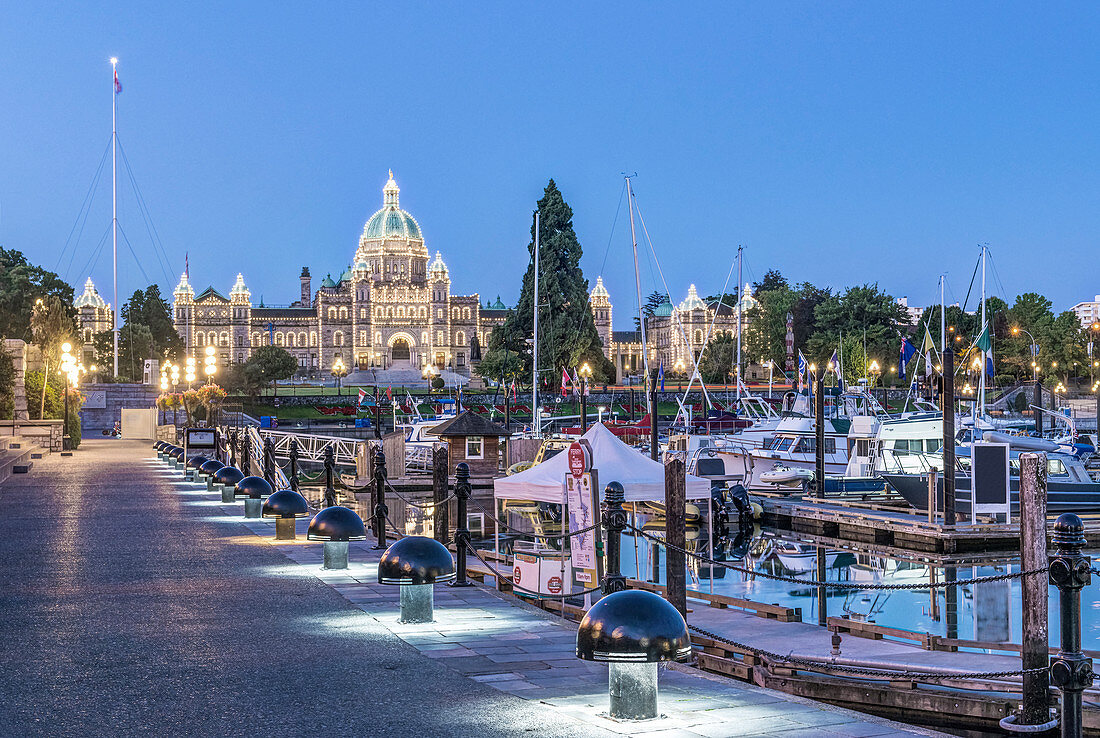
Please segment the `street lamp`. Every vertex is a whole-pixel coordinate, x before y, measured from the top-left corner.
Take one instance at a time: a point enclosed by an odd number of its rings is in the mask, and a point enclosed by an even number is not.
[[[774,360],[769,359],[765,362],[769,369],[769,389],[768,396],[769,400],[772,399],[773,393],[773,380]]]
[[[590,365],[586,362],[580,368],[581,387],[580,410],[581,428],[582,436],[587,430],[587,407],[588,385],[589,379],[592,373]]]
[[[213,381],[213,377],[217,370],[217,360],[215,354],[215,348],[212,346],[207,346],[205,352],[204,367],[207,383]]]
[[[185,374],[185,381],[187,382],[189,391],[191,389],[191,385],[196,379],[196,359],[192,356],[186,357]]]
[[[72,346],[69,342],[64,342],[61,347],[62,351],[61,364],[59,372],[64,375],[66,380],[64,400],[64,431],[62,439],[62,456],[71,456],[71,440],[69,432],[69,402],[70,386],[78,381],[81,368],[76,362],[75,357],[71,354]]]
[[[1032,334],[1026,330],[1016,326],[1011,329],[1012,335],[1018,335],[1022,333],[1026,334],[1031,342],[1032,356],[1033,379],[1038,380],[1038,367],[1036,361],[1038,354],[1038,347]]]
[[[347,369],[340,357],[335,357],[331,370],[331,374],[336,380],[338,392],[337,391],[338,397],[341,393],[341,379],[347,375],[348,373]]]

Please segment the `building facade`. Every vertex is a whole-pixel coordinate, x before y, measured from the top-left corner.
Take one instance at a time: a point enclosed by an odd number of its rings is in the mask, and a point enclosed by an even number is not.
[[[221,362],[245,362],[256,348],[267,345],[281,346],[295,356],[302,371],[326,372],[339,359],[348,369],[445,367],[469,377],[471,369],[471,350],[474,345],[486,346],[491,332],[504,321],[509,311],[499,302],[482,307],[478,295],[453,295],[447,266],[438,251],[431,258],[417,220],[399,206],[399,189],[392,174],[383,189],[383,206],[367,220],[350,265],[335,279],[329,273],[314,292],[308,266],[299,275],[299,300],[286,307],[255,306],[241,273],[226,297],[210,286],[197,296],[185,273],[174,291],[174,321],[189,354],[216,345]]]
[[[82,354],[86,363],[91,363],[94,359],[94,338],[97,332],[113,330],[114,322],[114,316],[111,307],[99,294],[95,287],[90,276],[84,285],[84,292],[74,300],[74,306],[77,312],[77,317],[80,327],[82,346]]]
[[[1089,302],[1081,302],[1074,306],[1072,310],[1079,320],[1083,329],[1088,330],[1100,320],[1100,295],[1096,295],[1093,301]]]

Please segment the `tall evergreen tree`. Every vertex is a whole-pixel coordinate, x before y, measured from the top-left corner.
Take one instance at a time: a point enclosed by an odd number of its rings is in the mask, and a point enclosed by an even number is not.
[[[589,289],[579,265],[582,249],[572,226],[572,210],[564,200],[554,181],[550,180],[538,205],[540,217],[539,244],[539,367],[543,380],[559,375],[563,367],[571,370],[586,362],[592,368],[594,381],[607,381],[614,377],[614,368],[604,355],[589,305]],[[530,376],[532,358],[527,340],[533,335],[534,263],[533,257],[524,276],[517,308],[491,336],[490,353],[509,349],[522,357],[524,374]],[[532,223],[529,253],[534,256],[534,227]]]

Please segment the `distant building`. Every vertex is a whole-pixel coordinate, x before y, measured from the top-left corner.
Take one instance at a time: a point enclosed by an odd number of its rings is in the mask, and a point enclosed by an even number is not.
[[[82,352],[86,361],[92,361],[94,357],[94,335],[99,332],[113,330],[113,312],[110,305],[101,297],[95,287],[90,276],[84,285],[84,292],[75,299],[74,303],[80,328],[82,344]]]
[[[897,298],[897,304],[903,308],[906,312],[908,319],[909,325],[918,325],[921,317],[924,312],[922,308],[917,307],[913,307],[908,304],[908,298],[905,296]]]
[[[1083,329],[1089,329],[1092,325],[1100,320],[1100,295],[1096,295],[1093,301],[1089,302],[1081,302],[1074,306],[1072,310],[1078,318]]]

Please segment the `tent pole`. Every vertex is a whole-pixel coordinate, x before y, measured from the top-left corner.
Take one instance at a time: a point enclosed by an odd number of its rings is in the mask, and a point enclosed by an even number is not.
[[[713,531],[713,514],[712,497],[708,494],[708,511],[707,515],[708,525],[708,558],[714,560]],[[710,594],[714,594],[714,564],[708,564],[709,570],[709,578]]]
[[[500,526],[494,522],[494,552],[497,556],[499,561],[500,551]],[[494,515],[498,521],[502,519],[500,509],[499,500],[494,491]]]
[[[634,508],[634,504],[632,504],[631,519],[631,525],[635,532],[633,536],[634,542],[635,575],[637,579],[641,580],[640,574],[639,553],[638,543],[639,535],[636,531],[637,527],[637,519],[636,508]]]

